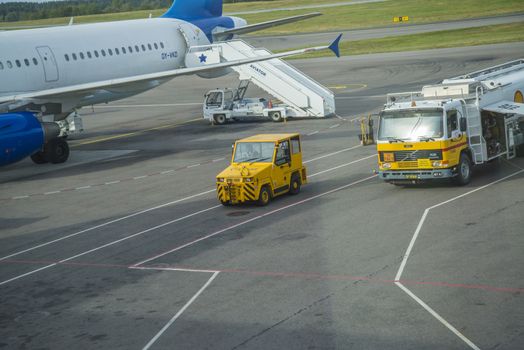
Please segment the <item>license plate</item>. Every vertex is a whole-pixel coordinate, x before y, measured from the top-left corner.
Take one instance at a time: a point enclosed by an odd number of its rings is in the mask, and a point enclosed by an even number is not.
[[[408,179],[418,179],[418,176],[416,175],[406,175],[405,177]]]

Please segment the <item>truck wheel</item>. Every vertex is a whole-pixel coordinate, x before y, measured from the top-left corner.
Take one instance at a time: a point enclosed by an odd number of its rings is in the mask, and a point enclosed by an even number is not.
[[[36,164],[44,164],[48,163],[48,161],[46,157],[44,152],[40,151],[31,156],[32,161]]]
[[[260,206],[265,206],[270,203],[271,197],[269,187],[266,185],[261,188],[259,196],[257,203]]]
[[[214,115],[214,120],[216,124],[221,125],[225,124],[227,120],[225,115],[224,114]]]
[[[298,194],[300,192],[301,188],[301,180],[299,175],[298,174],[294,174],[291,179],[290,181],[290,185],[289,194],[294,195]]]
[[[50,163],[57,164],[63,163],[67,161],[70,152],[69,147],[66,141],[62,138],[58,138],[50,141],[44,146],[44,151],[45,157]]]
[[[461,186],[466,185],[470,182],[471,178],[472,168],[472,164],[470,159],[468,155],[464,153],[462,153],[460,157],[459,163],[458,166],[458,174],[454,179],[454,180],[456,184]]]
[[[271,118],[273,122],[280,122],[282,121],[282,117],[280,112],[271,112],[270,114],[270,118]]]

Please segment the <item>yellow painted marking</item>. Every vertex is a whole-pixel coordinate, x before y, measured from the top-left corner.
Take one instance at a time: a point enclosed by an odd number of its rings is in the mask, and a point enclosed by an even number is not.
[[[352,84],[344,84],[338,85],[328,86],[329,89],[335,89],[333,90],[340,89],[356,89],[361,88],[359,89],[366,88],[367,86],[367,84],[359,83],[354,83]]]
[[[152,131],[171,128],[175,128],[195,121],[202,120],[201,118],[196,118],[185,122],[170,124],[152,128],[141,130],[134,132],[104,137],[92,140],[87,140],[83,142],[76,144],[70,146],[75,147],[97,143],[118,139],[139,135],[147,132]]]

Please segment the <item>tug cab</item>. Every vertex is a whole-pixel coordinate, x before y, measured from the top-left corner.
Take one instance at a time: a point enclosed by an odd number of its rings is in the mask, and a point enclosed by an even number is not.
[[[302,150],[300,134],[261,134],[236,141],[233,147],[233,152],[230,166],[216,176],[217,198],[224,206],[247,202],[254,202],[264,207],[275,197],[288,193],[293,195],[299,193],[302,185],[307,183],[306,169],[302,161]]]

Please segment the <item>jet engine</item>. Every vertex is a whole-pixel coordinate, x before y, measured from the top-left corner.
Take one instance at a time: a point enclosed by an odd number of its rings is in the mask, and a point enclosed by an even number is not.
[[[34,154],[42,150],[45,144],[57,138],[60,132],[59,126],[55,123],[41,123],[32,112],[17,112],[16,113],[0,114],[0,166],[7,165],[16,162]]]

